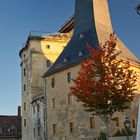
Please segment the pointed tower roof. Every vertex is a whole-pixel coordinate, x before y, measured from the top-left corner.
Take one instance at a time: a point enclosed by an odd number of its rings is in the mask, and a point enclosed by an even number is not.
[[[74,25],[74,32],[72,37],[70,41],[58,58],[51,68],[46,72],[44,76],[47,76],[52,74],[58,71],[60,71],[78,63],[79,63],[86,58],[89,57],[89,53],[86,47],[88,43],[89,44],[93,47],[97,47],[99,43],[100,42],[104,42],[109,36],[113,31],[110,16],[107,0],[75,0],[75,6]],[[128,59],[134,62],[139,63],[139,61],[124,45],[119,39],[118,42],[117,46],[122,52],[120,56],[121,57]]]

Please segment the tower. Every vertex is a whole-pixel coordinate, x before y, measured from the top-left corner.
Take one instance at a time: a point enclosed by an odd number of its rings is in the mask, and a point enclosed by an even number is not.
[[[22,140],[33,140],[31,139],[38,140],[46,140],[46,130],[45,126],[46,122],[45,117],[45,106],[46,104],[44,94],[44,80],[42,77],[45,71],[49,69],[52,65],[58,56],[64,48],[68,42],[71,36],[70,34],[56,33],[43,36],[42,34],[38,36],[38,33],[34,32],[29,35],[27,40],[20,51],[21,64],[22,78]]]

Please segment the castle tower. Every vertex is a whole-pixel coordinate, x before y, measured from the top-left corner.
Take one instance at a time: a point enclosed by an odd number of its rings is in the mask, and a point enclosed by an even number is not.
[[[56,33],[43,36],[42,35],[38,35],[38,33],[31,33],[28,38],[22,49],[20,51],[21,62],[22,80],[22,140],[46,140],[46,130],[45,126],[46,122],[45,117],[46,112],[45,111],[45,107],[44,86],[44,80],[42,76],[46,70],[48,70],[57,58],[64,48],[68,42],[71,36],[70,34]]]
[[[85,113],[82,108],[80,103],[73,97],[69,93],[69,88],[72,83],[72,79],[76,78],[77,74],[80,69],[80,65],[82,61],[89,57],[89,53],[86,47],[87,44],[89,44],[93,47],[96,48],[98,44],[105,41],[113,31],[111,23],[107,0],[75,0],[75,14],[73,18],[59,31],[63,32],[67,31],[71,29],[73,21],[74,23],[74,30],[73,35],[70,41],[58,58],[52,66],[44,75],[47,82],[46,86],[47,114],[47,123],[48,139],[56,140],[59,139],[70,140],[91,139],[95,138],[99,135],[100,131],[104,131],[106,129],[104,124],[101,119],[97,116],[98,117],[94,117],[89,113]],[[118,38],[116,49],[122,52],[119,57],[123,58],[122,59],[130,61],[132,68],[140,74],[140,63],[138,59],[134,56],[122,42]],[[129,115],[129,116],[133,122],[133,130],[136,122],[137,98],[132,105],[131,111],[116,115],[118,118],[118,123],[113,122],[110,126],[110,131],[112,135],[119,129],[123,128],[123,119],[125,115]],[[139,93],[140,89],[136,92]],[[67,26],[70,25],[70,28]]]

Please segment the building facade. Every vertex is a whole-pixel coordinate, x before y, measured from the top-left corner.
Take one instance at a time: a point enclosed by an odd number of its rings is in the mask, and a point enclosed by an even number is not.
[[[102,131],[106,131],[105,125],[102,121],[98,116],[94,116],[90,113],[85,113],[79,101],[78,103],[76,98],[70,95],[70,91],[69,88],[72,84],[72,79],[76,78],[77,74],[80,69],[80,65],[82,61],[88,57],[88,52],[85,47],[88,43],[94,47],[95,47],[100,43],[105,41],[113,31],[110,16],[107,0],[75,0],[75,16],[70,19],[59,31],[61,33],[54,34],[50,34],[45,36],[33,35],[29,35],[28,39],[23,47],[20,52],[21,61],[22,81],[22,140],[82,140],[80,139],[89,140],[93,140],[93,138],[97,138],[101,130]],[[117,113],[114,115],[117,119],[116,121],[110,123],[110,135],[114,135],[118,129],[124,128],[123,120],[125,115],[131,119],[131,129],[136,132],[137,116],[138,103],[140,90],[139,86],[135,96],[134,102],[132,102],[130,110],[128,110],[123,113]],[[122,52],[119,57],[130,62],[132,68],[140,75],[140,62],[128,49],[122,42],[118,37],[116,49]],[[140,79],[138,79],[137,84],[138,86],[140,83]],[[73,31],[73,35],[71,39],[71,31]]]
[[[21,136],[22,138],[21,133],[21,107],[18,107],[18,115],[13,116],[1,115],[0,116],[0,140],[20,140],[22,139]]]
[[[44,75],[46,79],[46,99],[47,107],[46,105],[47,116],[47,120],[46,124],[47,126],[48,140],[82,140],[80,139],[89,140],[93,140],[93,138],[97,138],[101,130],[102,131],[106,131],[105,125],[101,119],[97,116],[94,116],[90,113],[84,112],[80,102],[77,102],[76,98],[71,96],[69,87],[72,85],[72,79],[76,78],[77,74],[80,69],[80,65],[82,61],[88,57],[88,52],[85,46],[89,44],[94,47],[95,47],[100,43],[105,41],[113,31],[111,23],[107,0],[75,0],[75,17],[72,18],[58,31],[63,32],[68,32],[74,28],[74,32],[72,38],[61,54],[53,65]],[[137,117],[137,113],[139,97],[140,90],[139,86],[138,86],[135,98],[131,105],[130,110],[127,110],[123,113],[115,113],[114,116],[118,119],[114,122],[111,122],[109,128],[110,135],[114,135],[118,130],[124,128],[124,117],[126,116],[130,118],[131,122],[131,130],[136,131]],[[119,38],[115,49],[121,51],[119,58],[130,62],[132,69],[136,71],[139,76],[140,74],[140,62],[128,49],[122,42]],[[140,78],[138,78],[137,85],[140,84]]]
[[[20,52],[21,61],[22,81],[22,140],[46,140],[46,135],[47,137],[45,126],[46,121],[45,118],[46,118],[45,111],[46,106],[45,103],[46,98],[44,97],[45,93],[44,94],[45,89],[44,84],[45,86],[44,78],[43,80],[42,76],[51,66],[64,48],[68,42],[71,36],[71,33],[63,34],[65,33],[56,33],[43,36],[39,35],[36,35],[36,33],[31,33],[33,34],[30,34],[26,42]]]

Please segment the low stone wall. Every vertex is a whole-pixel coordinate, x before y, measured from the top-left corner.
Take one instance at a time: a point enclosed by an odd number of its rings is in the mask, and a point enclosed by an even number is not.
[[[22,138],[0,138],[0,140],[22,140]]]
[[[128,140],[126,136],[121,136],[123,137],[110,137],[109,140]],[[129,136],[129,140],[135,140],[135,137],[133,136]]]

